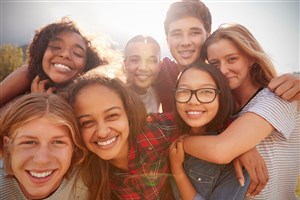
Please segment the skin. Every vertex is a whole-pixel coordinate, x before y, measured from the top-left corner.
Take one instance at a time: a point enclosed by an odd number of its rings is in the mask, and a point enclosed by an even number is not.
[[[129,132],[129,125],[127,115],[125,111],[123,103],[117,93],[106,87],[97,84],[93,84],[82,89],[78,94],[75,99],[74,107],[78,118],[83,140],[88,149],[103,159],[109,161],[113,165],[121,169],[129,170],[127,165],[128,161],[127,159],[129,144],[128,140]]]
[[[4,138],[4,143],[10,146],[11,165],[14,177],[17,179],[20,187],[25,196],[29,199],[41,199],[47,197],[59,187],[70,165],[73,151],[73,144],[68,131],[66,127],[59,125],[53,124],[50,119],[46,117],[38,118],[31,121],[19,129],[14,139],[11,139],[6,136]]]
[[[63,84],[71,80],[83,71],[86,61],[86,46],[82,38],[79,34],[72,32],[61,32],[54,39],[49,42],[48,47],[45,52],[42,63],[44,71],[48,75],[51,80],[57,84]]]
[[[132,81],[135,91],[139,94],[145,94],[148,88],[153,84],[157,77],[160,71],[160,51],[159,47],[155,44],[151,43],[137,42],[129,44],[126,50],[125,54],[125,58],[124,62],[126,71],[128,75],[128,78]]]
[[[167,36],[167,42],[171,53],[173,57],[177,62],[178,68],[181,72],[185,67],[187,65],[191,64],[199,58],[202,45],[208,36],[208,34],[205,29],[203,23],[198,19],[194,17],[186,17],[175,21],[171,22],[169,26],[169,30]]]
[[[213,102],[209,103],[201,103],[197,100],[195,95],[192,95],[192,98],[186,103],[182,103],[176,102],[176,107],[178,112],[180,116],[191,128],[192,134],[205,134],[205,125],[209,123],[216,115],[218,111],[219,106],[218,99],[218,95]],[[210,75],[206,72],[194,68],[187,71],[182,75],[179,83],[177,88],[190,89],[194,90],[204,88],[215,88],[216,90],[216,85],[214,81]]]
[[[253,64],[253,60],[241,52],[233,43],[228,40],[223,39],[209,46],[208,50],[209,54],[209,58],[208,60],[210,64],[218,68],[224,75],[227,79],[232,92],[237,104],[237,107],[240,108],[246,104],[248,100],[255,92],[259,87],[251,81],[249,73],[250,69]],[[247,91],[243,90],[247,87]]]

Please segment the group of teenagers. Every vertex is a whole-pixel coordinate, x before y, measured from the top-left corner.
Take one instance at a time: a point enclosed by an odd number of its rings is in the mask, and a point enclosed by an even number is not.
[[[116,64],[96,47],[82,32],[72,20],[64,18],[60,21],[49,24],[38,30],[28,48],[27,63],[1,82],[0,145],[0,199],[85,199],[89,200],[126,199],[157,199],[240,200],[244,199],[279,200],[297,200],[295,192],[300,169],[299,101],[300,97],[299,75],[287,74],[277,77],[275,69],[269,57],[248,29],[240,24],[224,24],[211,33],[212,18],[209,10],[204,3],[198,0],[181,0],[171,4],[166,14],[164,27],[168,45],[174,60],[167,57],[161,59],[160,46],[152,36],[136,35],[126,43],[122,63],[117,64],[123,68],[126,75],[126,82],[116,76],[108,75],[105,71]]]

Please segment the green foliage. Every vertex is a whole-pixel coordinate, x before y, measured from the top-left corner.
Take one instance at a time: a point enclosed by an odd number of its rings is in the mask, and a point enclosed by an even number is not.
[[[21,47],[15,46],[11,44],[5,44],[0,46],[0,58],[1,56],[0,63],[0,81],[1,81],[8,75],[13,71],[19,67],[23,64],[23,51]]]

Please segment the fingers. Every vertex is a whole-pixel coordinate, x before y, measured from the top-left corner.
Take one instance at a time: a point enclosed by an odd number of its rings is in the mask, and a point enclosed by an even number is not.
[[[258,183],[256,187],[250,194],[251,196],[255,196],[259,194],[265,186],[267,184],[268,180],[268,176],[266,177],[263,171],[265,170],[261,168],[257,168],[256,171],[257,176],[258,180]]]
[[[235,169],[236,177],[237,177],[241,187],[243,187],[245,183],[244,176],[242,169],[242,167],[241,163],[237,160],[235,159],[233,162],[234,167]]]
[[[56,88],[54,87],[49,87],[46,91],[46,84],[50,82],[48,79],[42,80],[41,80],[39,76],[36,76],[33,80],[31,84],[31,92],[34,93],[45,93],[49,95],[50,94],[55,92],[56,90]]]
[[[291,102],[296,100],[300,100],[300,79],[298,75],[292,74],[284,74],[271,80],[268,86],[268,88],[283,99]]]

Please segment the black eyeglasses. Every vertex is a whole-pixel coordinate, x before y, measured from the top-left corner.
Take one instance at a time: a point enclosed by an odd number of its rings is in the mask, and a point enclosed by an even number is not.
[[[220,90],[213,88],[203,88],[195,90],[186,89],[180,88],[179,88],[175,90],[175,100],[180,103],[186,103],[190,101],[192,97],[193,94],[195,94],[197,100],[201,103],[210,103],[214,101],[218,93],[220,93]]]

